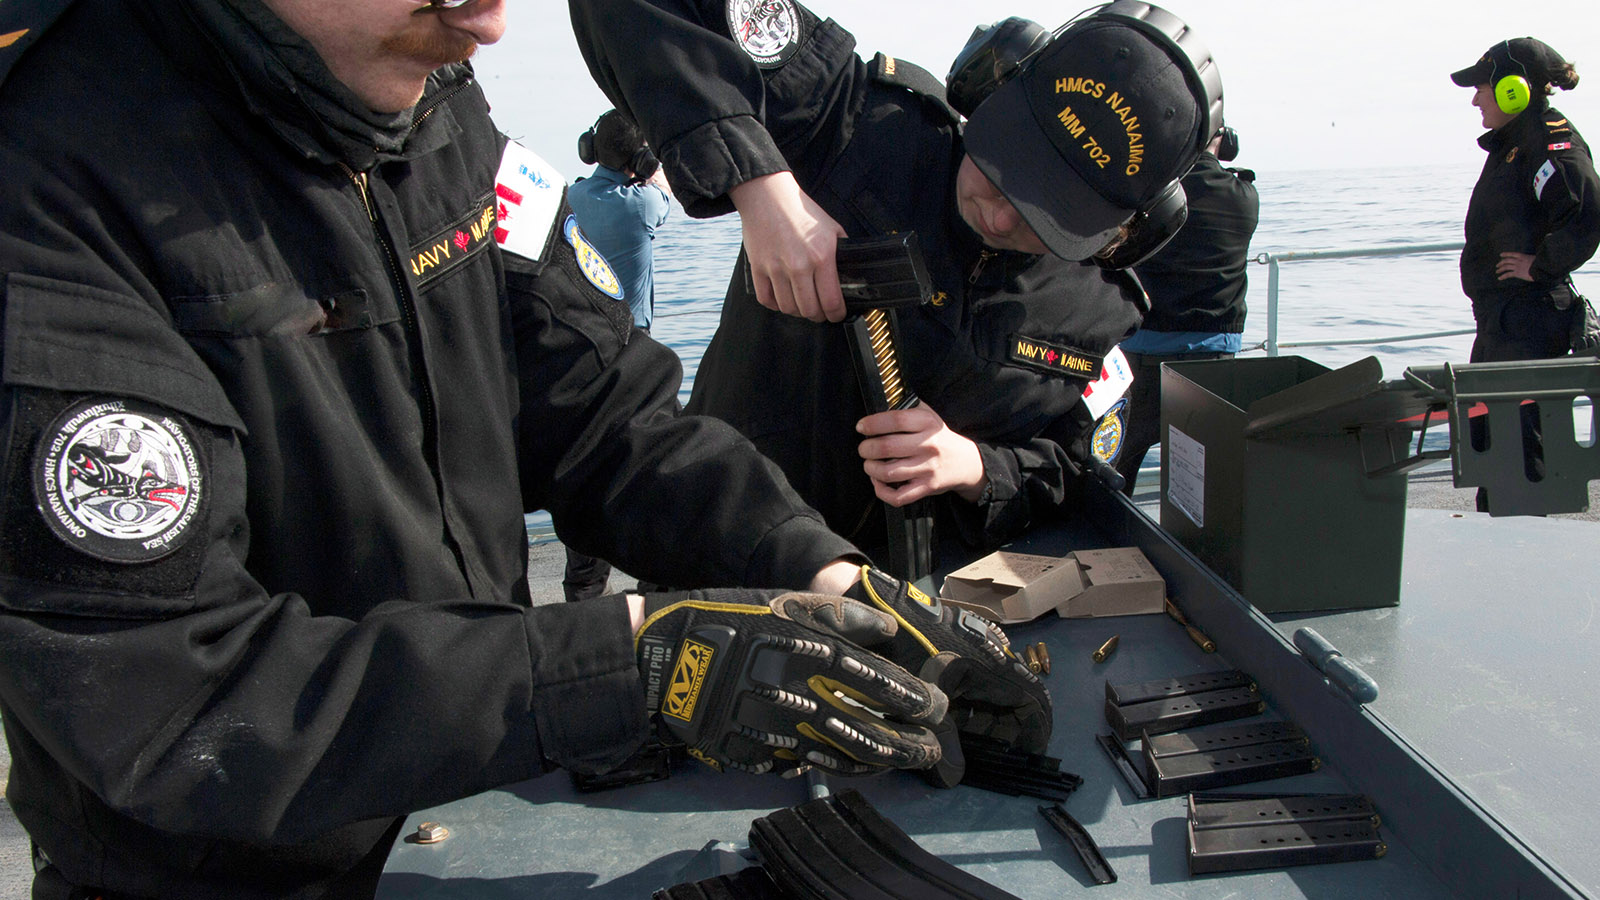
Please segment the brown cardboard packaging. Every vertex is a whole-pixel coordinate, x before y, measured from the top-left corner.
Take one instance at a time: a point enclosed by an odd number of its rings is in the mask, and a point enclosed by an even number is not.
[[[1062,617],[1097,617],[1164,612],[1165,582],[1137,547],[1075,551],[1064,558],[998,551],[947,575],[940,596],[953,605],[970,609],[1004,625],[1029,621],[1053,609]]]

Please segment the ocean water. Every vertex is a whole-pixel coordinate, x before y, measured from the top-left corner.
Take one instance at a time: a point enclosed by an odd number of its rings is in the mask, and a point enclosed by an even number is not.
[[[1477,168],[1398,167],[1369,169],[1257,172],[1262,217],[1251,246],[1252,257],[1290,252],[1458,242]],[[1456,251],[1405,256],[1325,260],[1288,260],[1280,263],[1278,340],[1282,343],[1378,339],[1473,328],[1470,304],[1460,290]],[[683,396],[686,400],[699,360],[714,329],[741,236],[736,214],[709,220],[690,219],[675,204],[672,217],[658,233],[655,248],[657,296],[654,337],[676,350],[686,369]],[[1473,338],[1469,335],[1413,341],[1386,340],[1370,346],[1296,346],[1281,348],[1334,369],[1370,355],[1378,357],[1386,378],[1399,378],[1406,366],[1466,362]],[[1267,338],[1268,266],[1251,264],[1245,346],[1260,347]],[[1591,297],[1600,297],[1600,262],[1597,258],[1579,270],[1575,281]]]

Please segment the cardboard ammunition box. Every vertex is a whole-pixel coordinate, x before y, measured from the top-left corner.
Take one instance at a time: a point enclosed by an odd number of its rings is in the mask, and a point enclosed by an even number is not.
[[[1164,612],[1165,581],[1137,547],[1077,551],[1063,558],[997,551],[946,576],[940,596],[953,605],[970,609],[1004,625],[1029,621],[1054,609],[1059,616],[1071,618],[1110,616]]]

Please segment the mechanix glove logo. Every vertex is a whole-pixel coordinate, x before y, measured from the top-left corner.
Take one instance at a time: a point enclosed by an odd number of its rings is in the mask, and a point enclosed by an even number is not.
[[[711,646],[691,639],[685,640],[678,655],[674,671],[663,701],[661,710],[663,714],[688,723],[692,720],[696,704],[701,692],[706,674],[716,651]]]
[[[162,410],[120,399],[101,399],[79,402],[62,412],[43,433],[34,453],[33,483],[36,503],[46,523],[58,537],[77,550],[110,563],[141,563],[163,558],[187,541],[190,527],[207,499],[194,439],[187,424]]]

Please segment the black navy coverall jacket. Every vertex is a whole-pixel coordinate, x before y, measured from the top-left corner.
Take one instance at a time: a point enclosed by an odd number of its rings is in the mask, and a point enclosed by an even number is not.
[[[929,90],[916,90],[915,67],[881,55],[870,65],[855,54],[853,35],[788,0],[758,5],[768,18],[740,26],[748,46],[776,51],[760,66],[730,35],[724,0],[573,0],[570,7],[578,42],[597,81],[613,102],[640,122],[689,215],[710,217],[732,209],[726,192],[751,178],[786,170],[852,236],[916,231],[933,277],[933,303],[900,315],[903,372],[915,393],[960,434],[977,441],[991,488],[977,507],[946,494],[941,511],[971,543],[1000,542],[1060,503],[1068,482],[1068,445],[1086,445],[1089,416],[1080,399],[1089,378],[1062,365],[1067,359],[1100,359],[1138,324],[1144,294],[1130,276],[1060,259],[986,250],[958,215],[953,187],[963,151],[959,125],[934,78]],[[881,508],[862,469],[854,423],[866,414],[843,327],[785,316],[761,307],[746,286],[743,260],[731,281],[722,320],[697,372],[690,409],[730,421],[780,464],[804,499],[821,510],[831,526],[865,546],[883,538]]]
[[[1472,194],[1465,222],[1465,245],[1460,258],[1461,286],[1472,302],[1478,330],[1471,361],[1480,362],[1559,357],[1568,353],[1568,332],[1575,307],[1557,310],[1548,296],[1593,255],[1600,244],[1600,188],[1589,147],[1573,125],[1556,109],[1529,107],[1502,128],[1483,134],[1478,142],[1489,154]],[[1499,280],[1495,268],[1502,252],[1533,253],[1532,283],[1516,279]]]
[[[1242,333],[1246,318],[1248,248],[1259,221],[1259,197],[1251,170],[1225,167],[1211,152],[1203,152],[1182,182],[1188,201],[1188,218],[1177,234],[1159,251],[1135,269],[1149,296],[1150,308],[1142,323],[1142,329],[1164,332]]]
[[[147,898],[347,897],[347,872],[381,859],[400,815],[564,766],[591,770],[619,762],[643,739],[649,725],[622,602],[529,607],[523,511],[547,507],[565,541],[660,583],[801,586],[827,561],[852,550],[786,487],[774,467],[722,422],[673,415],[679,373],[672,353],[630,328],[625,308],[590,287],[557,227],[536,266],[495,245],[495,179],[503,142],[465,65],[436,72],[398,153],[339,152],[266,47],[228,26],[230,4],[182,0],[78,0],[44,33],[0,55],[0,278],[4,282],[0,407],[5,499],[0,511],[0,705],[14,760],[7,796],[25,827],[69,881]],[[159,534],[140,527],[169,509],[185,511]],[[109,535],[84,527],[95,508]]]

